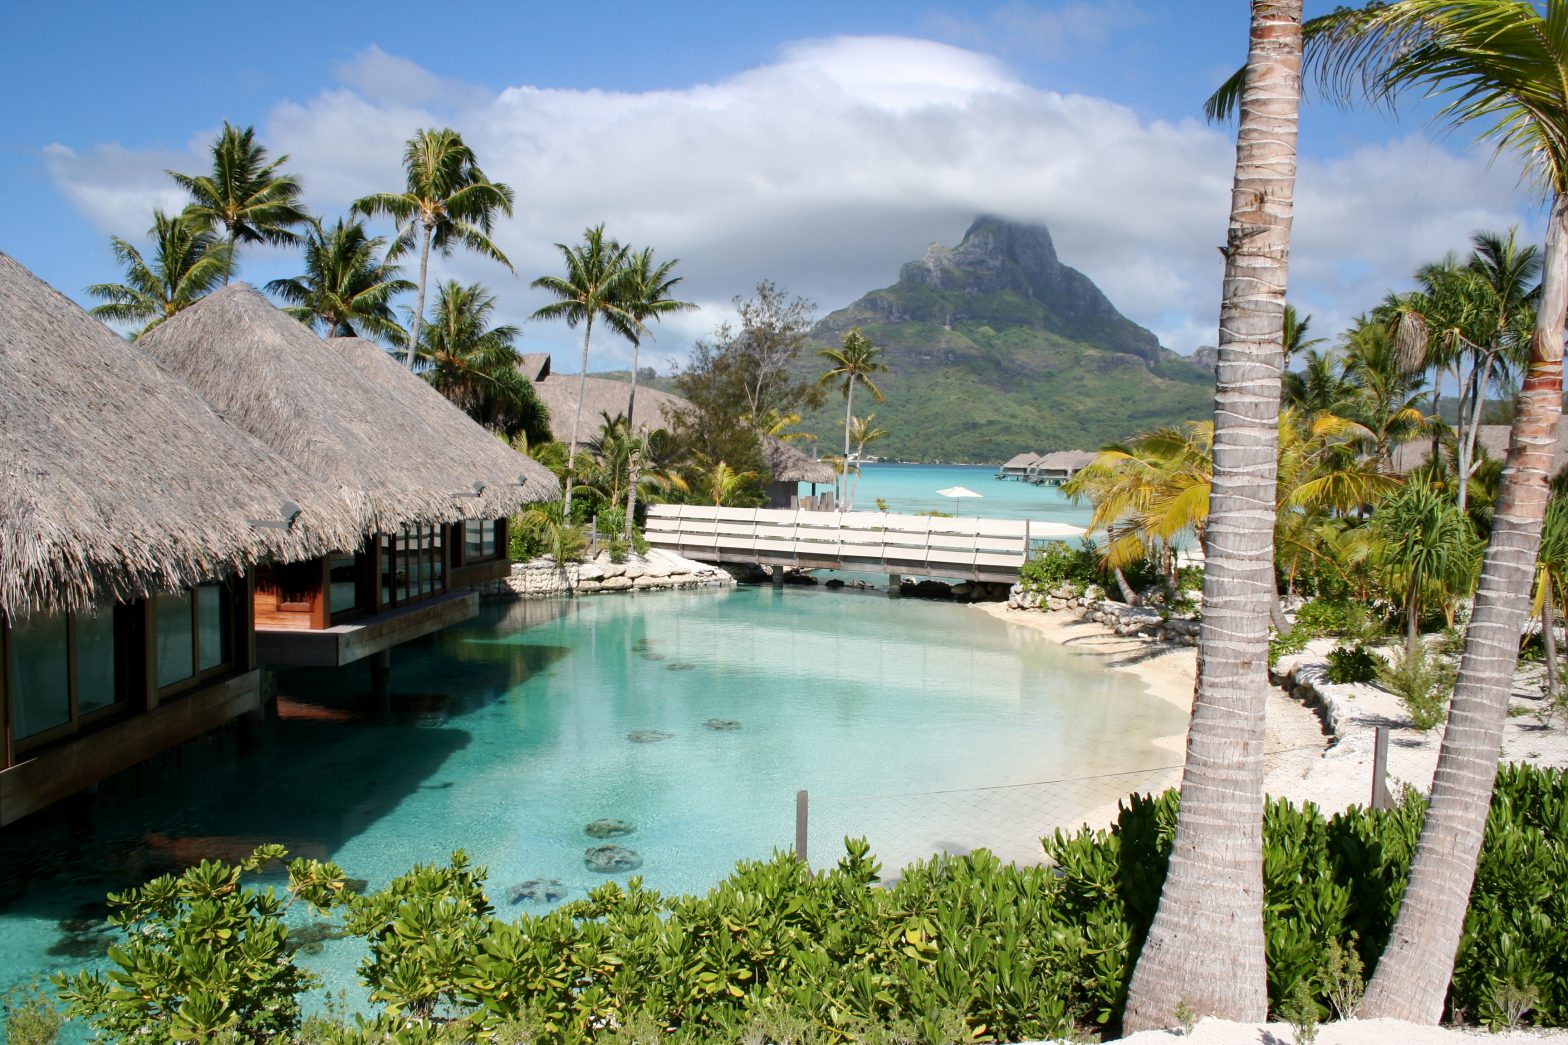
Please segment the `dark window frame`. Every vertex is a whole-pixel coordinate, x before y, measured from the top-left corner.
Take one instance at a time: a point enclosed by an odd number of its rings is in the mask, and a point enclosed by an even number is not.
[[[191,666],[194,674],[163,686],[157,686],[155,676],[152,680],[159,703],[180,696],[213,680],[233,673],[240,658],[235,623],[239,613],[235,586],[230,578],[212,583],[229,611],[220,631],[227,633],[228,654],[221,662],[208,669],[200,669],[201,657],[200,615],[201,607],[200,585],[188,590],[194,595],[191,602],[192,650]],[[149,599],[153,632],[149,638],[149,650],[156,654],[156,605]]]
[[[85,713],[79,713],[76,622],[78,614],[72,610],[64,613],[66,630],[67,722],[24,738],[16,737],[12,712],[15,705],[11,667],[13,662],[11,622],[6,619],[0,650],[0,687],[5,699],[0,704],[4,727],[3,739],[11,757],[0,761],[0,765],[13,763],[22,756],[127,714],[136,695],[127,684],[128,643],[132,634],[128,618],[131,608],[141,605],[117,603],[102,610],[113,614],[113,698],[109,704]]]

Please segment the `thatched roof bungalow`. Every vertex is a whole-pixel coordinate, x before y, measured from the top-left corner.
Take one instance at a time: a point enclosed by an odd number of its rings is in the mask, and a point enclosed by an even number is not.
[[[1476,433],[1477,457],[1502,461],[1506,456],[1511,436],[1511,425],[1481,425]],[[1432,446],[1430,438],[1423,438],[1395,446],[1392,457],[1393,470],[1401,475],[1407,474],[1430,460]],[[1551,475],[1555,476],[1568,467],[1568,444],[1564,438],[1568,433],[1568,417],[1559,422]]]
[[[799,507],[799,483],[811,484],[811,497],[816,497],[816,486],[820,484],[832,485],[837,475],[832,465],[813,458],[791,444],[773,436],[762,436],[760,443],[761,455],[771,477],[767,487],[769,508]]]
[[[193,391],[5,254],[0,254],[0,670],[0,825],[9,822],[259,705],[259,682],[250,635],[249,570],[259,561],[317,557],[357,532],[357,521],[336,494],[221,418]]]
[[[1010,478],[1023,479],[1027,477],[1030,467],[1040,460],[1041,455],[1031,452],[1025,452],[1014,456],[1002,465],[998,472],[998,478]]]
[[[630,383],[611,379],[588,377],[584,383],[578,375],[556,375],[551,372],[547,356],[541,367],[530,364],[541,376],[535,377],[534,391],[549,412],[552,439],[569,444],[578,407],[580,382],[584,384],[580,427],[578,435],[580,443],[596,435],[603,425],[603,416],[615,417],[626,413]],[[692,404],[682,397],[638,384],[632,420],[634,430],[669,427],[676,413]]]
[[[163,366],[189,384],[225,418],[301,469],[333,487],[358,521],[358,534],[315,562],[265,571],[257,579],[256,610],[260,656],[274,663],[344,664],[476,614],[477,598],[467,587],[507,573],[506,518],[525,503],[555,495],[553,477],[537,463],[505,446],[420,382],[369,345],[331,346],[245,284],[229,285],[161,324],[137,342]]]
[[[1027,469],[1026,479],[1032,483],[1054,486],[1062,485],[1094,461],[1097,456],[1095,452],[1079,450],[1054,451],[1041,456]]]

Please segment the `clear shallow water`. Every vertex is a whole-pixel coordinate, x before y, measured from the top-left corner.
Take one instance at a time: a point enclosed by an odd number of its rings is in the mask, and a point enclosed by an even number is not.
[[[488,606],[478,620],[395,650],[391,707],[371,705],[366,667],[286,672],[279,679],[281,718],[248,743],[220,739],[107,783],[97,798],[0,833],[0,987],[49,971],[79,968],[105,941],[91,932],[105,893],[208,856],[237,857],[264,841],[280,841],[297,853],[333,859],[374,888],[417,861],[438,861],[459,846],[490,868],[490,894],[503,915],[541,907],[507,903],[508,887],[530,879],[558,879],[573,898],[606,878],[584,868],[585,824],[605,816],[632,821],[638,830],[617,842],[639,852],[648,884],[667,891],[703,890],[744,857],[763,857],[792,843],[794,793],[807,787],[828,826],[813,835],[819,865],[837,856],[822,839],[865,826],[910,853],[928,853],[975,820],[975,804],[922,802],[889,824],[886,805],[844,802],[844,797],[997,786],[1165,764],[1171,759],[1148,741],[1184,729],[1185,715],[1146,694],[1132,677],[1106,670],[974,610],[944,604],[789,587],[592,598]],[[350,987],[361,943],[331,941],[306,960],[338,987]],[[709,718],[736,719],[740,729],[718,732],[703,725]],[[670,734],[651,744],[628,739],[638,729]]]
[[[856,510],[875,510],[875,498],[885,498],[891,511],[904,514],[934,510],[954,513],[955,500],[938,496],[936,491],[958,485],[982,495],[978,498],[964,498],[957,505],[958,514],[988,518],[1043,520],[1087,528],[1092,508],[1072,504],[1056,488],[1032,485],[1021,481],[996,479],[997,466],[867,463],[854,498]]]

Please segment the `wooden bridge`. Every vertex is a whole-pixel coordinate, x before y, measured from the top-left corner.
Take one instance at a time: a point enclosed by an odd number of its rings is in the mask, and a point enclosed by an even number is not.
[[[644,532],[651,544],[703,562],[736,562],[789,568],[842,570],[988,582],[1016,582],[1032,542],[1067,539],[1083,533],[1079,528],[1058,524],[1013,520],[908,516],[877,512],[829,512],[788,509],[719,508],[691,505],[651,505]]]

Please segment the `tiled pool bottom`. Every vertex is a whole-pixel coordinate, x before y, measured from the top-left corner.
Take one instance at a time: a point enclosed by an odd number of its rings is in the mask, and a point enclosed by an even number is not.
[[[794,842],[794,793],[805,787],[830,827],[813,835],[813,863],[835,859],[824,838],[863,831],[901,860],[976,831],[978,799],[847,803],[842,798],[984,788],[1168,763],[1149,740],[1185,729],[1185,714],[1145,694],[1140,685],[966,607],[790,587],[618,596],[488,606],[477,620],[393,652],[393,698],[381,708],[370,700],[367,665],[279,674],[279,719],[258,729],[240,728],[103,785],[98,795],[0,833],[0,986],[83,964],[106,946],[99,920],[104,894],[208,856],[236,858],[262,842],[279,841],[298,854],[333,859],[374,889],[415,863],[440,861],[459,847],[490,869],[490,894],[503,918],[635,873],[663,892],[703,890],[724,876],[738,858],[763,857]],[[335,989],[353,990],[360,943],[327,940],[305,958]],[[604,843],[632,850],[640,868],[607,873],[587,869],[584,851]],[[584,828],[601,818],[627,821],[632,834],[596,840]],[[999,815],[995,830],[1039,836]]]

